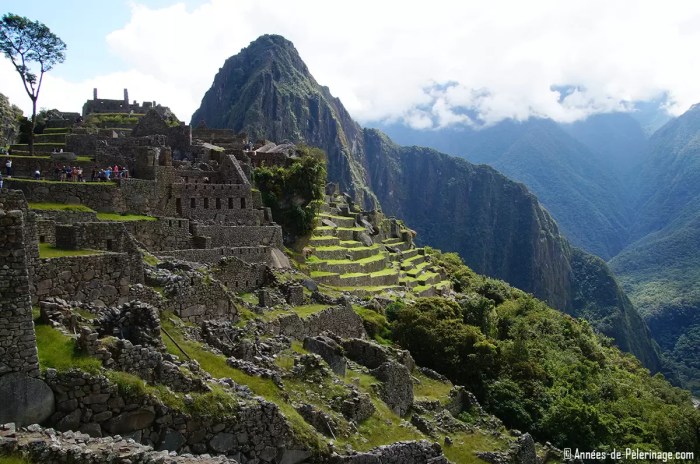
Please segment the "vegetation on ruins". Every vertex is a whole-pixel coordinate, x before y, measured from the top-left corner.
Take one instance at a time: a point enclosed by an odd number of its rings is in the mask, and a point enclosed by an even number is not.
[[[288,167],[274,166],[262,166],[253,170],[253,178],[260,191],[265,206],[270,207],[274,218],[282,226],[285,233],[293,241],[295,237],[309,233],[315,224],[315,220],[324,193],[323,188],[326,177],[326,167],[325,154],[319,149],[306,146],[296,146],[297,159]]]
[[[0,22],[0,49],[11,62],[22,80],[26,92],[32,102],[32,112],[30,136],[29,142],[31,155],[34,155],[33,139],[37,108],[37,102],[43,81],[44,73],[50,71],[54,65],[65,61],[66,44],[43,23],[7,12]]]

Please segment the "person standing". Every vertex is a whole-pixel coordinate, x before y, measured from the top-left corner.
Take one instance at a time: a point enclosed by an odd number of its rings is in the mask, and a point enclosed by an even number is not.
[[[5,164],[6,172],[6,176],[9,178],[11,178],[12,172],[12,160],[8,157],[7,156]]]
[[[4,182],[3,180],[2,173],[0,170],[0,189],[4,188],[3,187],[3,182]]]

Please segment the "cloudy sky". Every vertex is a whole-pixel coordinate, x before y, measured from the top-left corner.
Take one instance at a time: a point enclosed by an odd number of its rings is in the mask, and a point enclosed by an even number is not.
[[[669,112],[678,115],[700,99],[700,1],[535,0],[523,1],[393,1],[359,0],[348,2],[301,0],[189,0],[185,1],[3,0],[3,10],[44,22],[68,44],[67,60],[49,73],[38,102],[41,107],[77,111],[97,86],[100,97],[120,99],[126,86],[132,100],[153,100],[171,107],[181,120],[189,120],[223,61],[264,33],[281,34],[293,42],[318,82],[329,87],[355,118],[366,124],[381,120],[399,120],[419,128],[471,123],[466,115],[490,124],[504,118],[550,117],[560,121],[572,121],[596,112],[631,109],[632,103],[666,96]],[[0,91],[27,112],[30,106],[19,77],[4,57],[0,61]]]

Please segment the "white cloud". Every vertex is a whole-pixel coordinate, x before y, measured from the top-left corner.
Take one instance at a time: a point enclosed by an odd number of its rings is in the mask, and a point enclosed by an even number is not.
[[[181,119],[189,120],[223,61],[263,33],[282,34],[294,43],[315,77],[343,101],[352,115],[359,120],[402,119],[414,127],[470,123],[462,110],[467,109],[481,121],[491,123],[507,117],[522,119],[535,115],[569,122],[593,113],[627,108],[629,101],[649,99],[667,93],[671,101],[668,109],[677,114],[700,100],[700,62],[692,58],[700,46],[700,2],[683,0],[673,2],[592,0],[573,2],[553,0],[466,2],[435,0],[430,2],[357,0],[351,3],[275,0],[261,2],[253,0],[213,0],[189,11],[182,3],[155,10],[134,2],[129,23],[107,35],[108,47],[130,67],[126,71],[70,83],[48,77],[40,105],[73,109],[91,96],[92,87],[97,86],[104,97],[120,98],[122,89],[127,86],[133,99],[154,99],[171,107]],[[19,77],[0,74],[0,84],[17,104]],[[572,86],[579,89],[562,99],[554,88]]]

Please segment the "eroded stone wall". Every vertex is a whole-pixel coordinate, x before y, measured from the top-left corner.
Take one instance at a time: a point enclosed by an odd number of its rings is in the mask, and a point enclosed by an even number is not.
[[[29,291],[30,283],[26,248],[37,245],[28,242],[24,232],[26,210],[10,209],[20,201],[17,195],[6,190],[0,190],[0,355],[0,376],[13,372],[22,372],[34,377],[39,376],[39,370],[36,339],[32,317],[32,309]]]
[[[130,284],[143,283],[143,263],[134,259],[134,254],[122,253],[104,253],[93,255],[41,259],[37,266],[34,284],[31,289],[32,297],[36,300],[52,296],[74,301],[99,301],[107,305],[116,304],[128,298]]]

